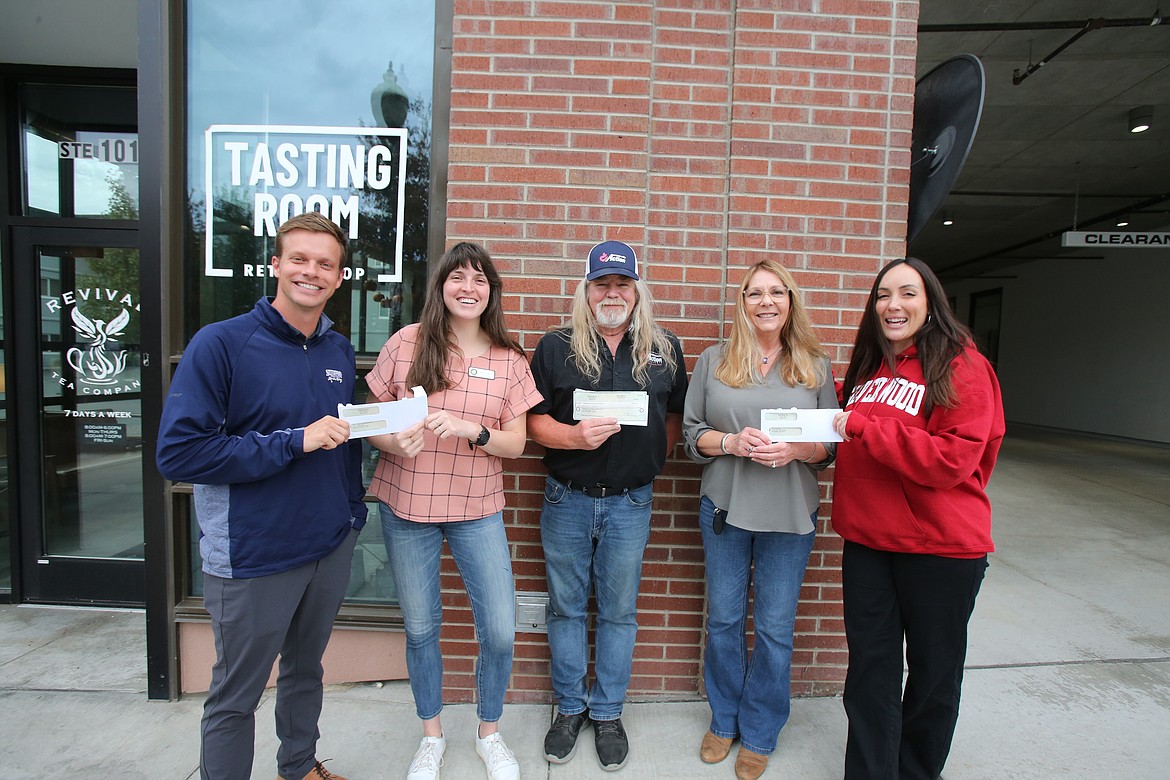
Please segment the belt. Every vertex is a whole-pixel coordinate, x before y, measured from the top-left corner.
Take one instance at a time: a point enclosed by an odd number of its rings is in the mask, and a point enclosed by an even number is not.
[[[556,481],[562,484],[571,491],[578,492],[593,498],[602,498],[626,494],[630,488],[622,488],[600,485],[587,486],[574,483],[568,480],[561,479],[555,475],[550,475]]]

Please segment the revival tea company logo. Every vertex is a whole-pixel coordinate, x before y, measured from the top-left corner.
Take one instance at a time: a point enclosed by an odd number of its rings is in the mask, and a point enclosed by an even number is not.
[[[80,382],[100,386],[117,384],[119,375],[125,370],[128,351],[124,349],[112,353],[106,348],[111,339],[121,335],[131,319],[126,308],[107,323],[100,319],[92,320],[82,313],[79,308],[74,307],[71,312],[73,328],[82,338],[91,341],[85,349],[73,347],[66,352],[68,364],[76,371]]]
[[[53,370],[53,379],[63,387],[91,395],[113,395],[126,392],[137,392],[141,386],[138,378],[125,376],[130,350],[121,347],[119,340],[131,323],[132,313],[139,311],[130,294],[103,288],[91,288],[67,291],[44,302],[48,313],[62,312],[69,307],[73,331],[78,335],[74,345],[64,351],[63,357],[75,376],[71,378]],[[103,305],[97,311],[118,312],[107,320],[94,314],[94,308],[88,316],[80,307],[83,302]]]

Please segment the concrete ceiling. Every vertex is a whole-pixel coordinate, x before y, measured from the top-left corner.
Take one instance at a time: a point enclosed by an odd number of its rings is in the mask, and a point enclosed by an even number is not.
[[[1094,250],[1060,248],[1060,232],[1069,230],[1170,231],[1170,23],[1152,24],[1158,14],[1157,0],[924,0],[920,11],[918,78],[956,54],[974,54],[982,61],[986,76],[983,114],[970,154],[946,200],[909,248],[909,252],[927,261],[945,280],[987,275],[1030,258],[1090,256]],[[1154,126],[1142,134],[1130,134],[1127,118],[1131,108],[1153,106]],[[1014,86],[1013,75],[1050,56],[1067,43],[1067,47]],[[1106,21],[1068,44],[1092,18]],[[942,215],[953,215],[955,225],[943,227]],[[1120,215],[1130,218],[1128,227],[1116,227]],[[1121,21],[1143,19],[1141,26]],[[1068,22],[1063,29],[1047,23]]]
[[[135,68],[137,63],[136,18],[137,0],[0,0],[0,62],[61,66]]]

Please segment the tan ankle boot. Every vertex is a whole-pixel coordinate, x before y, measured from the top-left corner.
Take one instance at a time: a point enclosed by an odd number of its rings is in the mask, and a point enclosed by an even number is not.
[[[703,737],[700,749],[700,757],[703,762],[711,764],[720,762],[728,756],[733,740],[730,738],[719,737],[709,731]]]
[[[768,761],[768,756],[756,753],[741,746],[738,752],[735,768],[737,780],[757,780],[765,771]]]

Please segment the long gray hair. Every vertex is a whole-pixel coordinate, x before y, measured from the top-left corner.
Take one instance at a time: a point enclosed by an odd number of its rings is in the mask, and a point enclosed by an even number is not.
[[[647,388],[650,382],[650,354],[655,353],[660,355],[673,375],[680,363],[681,356],[675,355],[671,343],[663,329],[653,321],[653,300],[648,286],[641,280],[634,280],[636,295],[628,331],[633,342],[634,378],[640,386]],[[602,343],[602,338],[596,326],[596,317],[588,302],[588,291],[589,281],[583,279],[575,292],[572,305],[570,346],[578,371],[594,384],[601,380],[601,363],[598,356]]]

